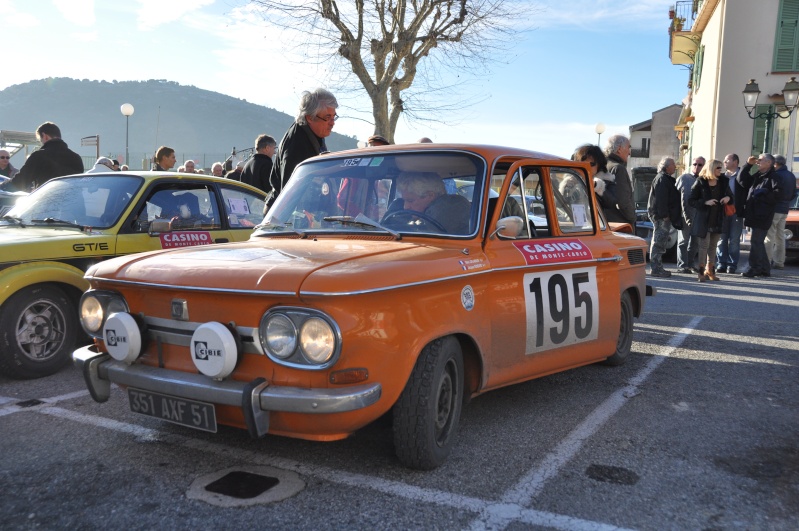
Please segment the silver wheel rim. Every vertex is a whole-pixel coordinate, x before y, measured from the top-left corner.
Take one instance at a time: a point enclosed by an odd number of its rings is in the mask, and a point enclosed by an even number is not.
[[[30,303],[22,312],[18,321],[15,334],[17,344],[22,353],[29,359],[36,362],[44,362],[54,357],[64,344],[66,333],[67,320],[61,308],[48,299],[40,299]]]

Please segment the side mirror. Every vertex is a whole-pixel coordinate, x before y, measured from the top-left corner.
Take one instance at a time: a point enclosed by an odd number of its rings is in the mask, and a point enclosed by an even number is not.
[[[524,228],[524,221],[521,217],[515,216],[509,216],[498,220],[498,221],[496,230],[490,236],[491,240],[496,235],[506,238],[517,238]]]
[[[148,231],[151,235],[155,233],[164,233],[172,231],[171,220],[163,220],[157,219],[152,221],[149,227]]]

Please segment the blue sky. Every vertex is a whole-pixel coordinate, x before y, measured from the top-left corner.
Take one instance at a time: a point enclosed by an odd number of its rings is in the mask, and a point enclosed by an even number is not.
[[[521,17],[534,29],[519,36],[490,70],[470,74],[455,102],[470,100],[480,102],[443,115],[447,123],[408,123],[401,120],[395,136],[397,143],[411,142],[424,135],[439,141],[486,143],[522,147],[567,157],[578,144],[597,141],[594,125],[601,121],[608,126],[602,142],[612,133],[628,133],[628,126],[649,119],[654,111],[678,102],[687,94],[687,70],[671,64],[668,57],[668,8],[673,2],[660,0],[615,1],[611,0],[531,0]],[[286,36],[266,27],[262,19],[242,0],[0,0],[6,63],[0,81],[0,89],[37,79],[55,77],[115,81],[164,79],[233,96],[294,115],[301,91],[318,86],[329,86],[327,72],[294,61]],[[364,139],[371,134],[368,99],[342,93],[337,132]],[[285,131],[264,131],[279,138]]]

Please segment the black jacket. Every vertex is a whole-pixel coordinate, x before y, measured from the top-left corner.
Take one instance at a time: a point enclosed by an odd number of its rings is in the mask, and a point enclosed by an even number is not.
[[[301,162],[326,150],[324,139],[317,137],[307,124],[300,125],[295,122],[289,128],[282,139],[276,153],[270,177],[271,184],[274,195],[269,204],[273,201],[287,183],[297,165]]]
[[[11,191],[20,191],[29,192],[34,188],[40,186],[52,178],[60,176],[83,173],[84,169],[82,158],[76,153],[70,150],[65,142],[59,138],[51,138],[41,148],[31,154],[14,178],[6,184],[5,189]]]
[[[688,201],[694,212],[691,227],[691,235],[701,238],[707,237],[708,231],[721,233],[725,215],[723,205],[706,205],[707,200],[714,199],[711,187],[708,180],[703,178],[697,178],[692,188]],[[734,201],[733,194],[729,186],[729,177],[722,175],[718,179],[718,185],[721,191],[721,196],[715,199],[727,196],[730,201]]]
[[[682,216],[680,195],[676,187],[676,181],[674,177],[663,172],[659,172],[653,180],[648,201],[648,213],[650,218],[653,222],[657,219],[662,219],[669,218],[673,226],[677,229],[682,229]]]
[[[256,153],[253,157],[248,160],[243,169],[240,177],[240,181],[260,189],[268,194],[272,187],[269,180],[273,165],[272,159],[265,154]]]
[[[751,165],[747,163],[741,170],[738,183],[746,190],[746,200],[743,210],[744,223],[746,227],[768,230],[771,226],[775,211],[776,204],[780,196],[780,181],[777,177],[773,168],[764,173],[758,172],[753,175],[750,174]]]

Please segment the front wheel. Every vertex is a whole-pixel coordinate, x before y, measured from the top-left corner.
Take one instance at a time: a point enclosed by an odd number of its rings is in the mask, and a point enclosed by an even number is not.
[[[607,358],[605,362],[608,365],[615,366],[622,365],[627,359],[631,350],[633,330],[633,308],[630,295],[625,291],[621,297],[620,331],[618,336],[616,350],[613,355]]]
[[[54,286],[31,286],[21,290],[8,299],[0,309],[0,372],[11,377],[21,379],[29,379],[47,376],[56,372],[68,362],[76,341],[77,325],[76,304],[71,301],[62,290]]]
[[[450,452],[454,443],[463,401],[463,388],[464,384],[462,352],[457,340],[451,336],[434,340],[423,349],[403,392],[393,409],[393,426],[395,451],[401,463],[408,467],[421,470],[431,470],[443,464]]]

